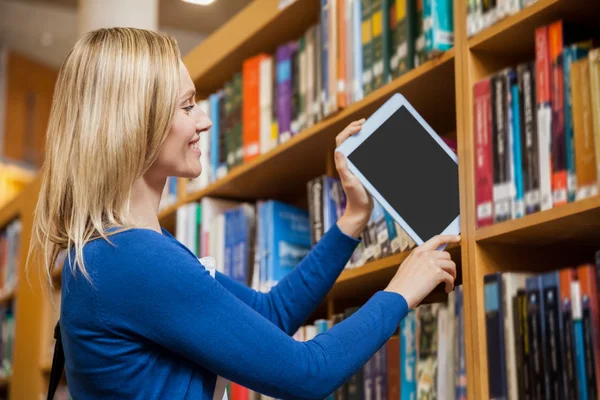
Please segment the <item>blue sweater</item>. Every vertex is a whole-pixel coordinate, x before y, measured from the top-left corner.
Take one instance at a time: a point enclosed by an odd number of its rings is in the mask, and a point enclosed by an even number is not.
[[[92,286],[81,274],[71,275],[67,258],[62,283],[61,330],[66,361],[66,376],[73,399],[212,399],[217,375],[260,393],[279,399],[324,399],[358,370],[389,339],[408,310],[406,300],[400,294],[379,291],[351,316],[310,341],[298,342],[291,337],[305,322],[328,293],[358,243],[334,225],[298,266],[267,294],[255,291],[217,272],[215,280],[191,252],[163,228],[162,234],[148,229],[135,229],[110,236],[112,245],[102,239],[92,241],[84,247],[84,259],[92,280]]]

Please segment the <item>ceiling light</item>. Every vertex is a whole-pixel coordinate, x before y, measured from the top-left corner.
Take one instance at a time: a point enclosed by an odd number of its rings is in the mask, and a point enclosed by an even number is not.
[[[202,5],[205,6],[210,4],[214,2],[216,0],[182,0],[182,1],[198,5]]]

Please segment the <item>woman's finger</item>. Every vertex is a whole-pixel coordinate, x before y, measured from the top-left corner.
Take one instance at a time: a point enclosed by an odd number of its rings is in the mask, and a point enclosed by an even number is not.
[[[336,140],[336,146],[338,146],[350,136],[359,132],[362,128],[362,120],[358,120],[360,121],[355,121],[348,125],[341,133],[337,135]]]
[[[448,260],[438,260],[437,263],[438,266],[448,273],[453,276],[454,279],[456,279],[456,273],[457,275],[456,269],[456,265],[454,261]]]
[[[341,152],[337,151],[335,153],[335,160],[336,168],[340,176],[342,183],[346,183],[350,181],[353,177],[353,176],[347,165],[347,162],[345,157]]]
[[[439,259],[451,260],[451,256],[449,252],[445,251],[435,250],[433,250],[429,252],[434,258]]]

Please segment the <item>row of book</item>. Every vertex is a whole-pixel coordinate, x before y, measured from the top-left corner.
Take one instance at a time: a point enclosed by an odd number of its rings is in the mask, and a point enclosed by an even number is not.
[[[476,224],[480,227],[512,219],[597,195],[600,181],[600,48],[593,48],[592,40],[581,40],[581,32],[559,20],[535,30],[535,60],[504,69],[477,82],[474,86],[474,134],[475,138]]]
[[[267,292],[301,261],[311,249],[309,220],[307,211],[289,204],[274,200],[262,200],[252,203],[205,197],[199,202],[189,203],[177,209],[176,238],[200,258],[214,257],[217,271],[227,275],[236,280],[257,290]]]
[[[15,219],[6,225],[0,232],[0,294],[8,293],[14,290],[17,284],[19,267],[19,254],[21,242],[22,228],[22,224],[20,219]]]
[[[467,36],[471,37],[484,29],[489,27],[501,20],[509,16],[517,13],[524,8],[536,2],[538,0],[467,0]]]
[[[465,400],[467,396],[465,360],[463,299],[462,286],[457,286],[445,303],[422,305],[413,310],[402,320],[397,333],[390,338],[361,368],[325,400],[397,400],[424,399]],[[293,336],[296,341],[309,341],[355,313],[359,307],[350,307],[336,314],[330,319],[319,319],[300,328]],[[228,386],[229,398],[233,400],[264,400],[271,399],[232,382]]]
[[[489,387],[489,398],[526,399],[597,399],[600,391],[600,299],[598,294],[600,281],[600,252],[597,252],[595,262],[541,274],[533,273],[499,273],[489,274],[484,277],[484,289]]]
[[[224,87],[198,103],[214,123],[209,133],[201,136],[203,174],[189,182],[188,191],[196,191],[223,177],[233,168],[271,150],[323,119],[355,102],[399,76],[452,47],[454,42],[452,4],[449,0],[321,0],[320,22],[310,27],[300,38],[281,44],[273,54],[261,53],[243,61],[242,69],[225,82]]]

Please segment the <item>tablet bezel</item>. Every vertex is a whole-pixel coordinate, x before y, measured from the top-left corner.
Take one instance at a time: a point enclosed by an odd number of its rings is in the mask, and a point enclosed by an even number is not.
[[[359,179],[366,189],[386,210],[392,217],[419,246],[431,238],[421,238],[381,195],[370,182],[350,160],[349,155],[357,148],[403,105],[423,127],[428,134],[433,138],[453,161],[458,165],[458,159],[455,153],[418,113],[406,99],[400,93],[396,93],[389,99],[363,123],[361,131],[349,137],[335,149],[346,157],[347,164],[351,172]],[[460,209],[458,215],[440,234],[449,235],[458,235],[460,232]]]

